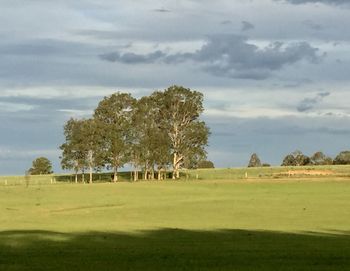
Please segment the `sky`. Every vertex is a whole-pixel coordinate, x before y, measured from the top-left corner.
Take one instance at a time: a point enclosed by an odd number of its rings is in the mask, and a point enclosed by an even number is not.
[[[175,84],[184,86],[203,93],[205,110],[202,117],[210,128],[211,134],[208,149],[208,158],[218,167],[235,167],[247,165],[251,154],[256,152],[263,162],[278,166],[286,154],[299,149],[308,155],[320,150],[333,157],[342,150],[350,149],[350,94],[349,89],[350,75],[350,1],[346,0],[146,0],[135,1],[121,0],[63,0],[57,1],[35,0],[0,0],[0,175],[24,174],[35,157],[46,156],[52,161],[56,172],[61,172],[58,147],[64,142],[63,125],[70,118],[90,117],[94,109],[102,98],[118,91],[131,93],[136,99]]]

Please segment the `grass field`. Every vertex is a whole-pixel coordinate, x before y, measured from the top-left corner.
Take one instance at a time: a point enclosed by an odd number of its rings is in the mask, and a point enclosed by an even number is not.
[[[328,175],[319,175],[318,178],[329,177],[346,177],[350,178],[350,165],[330,165],[326,166],[314,166],[292,167],[266,167],[248,168],[244,167],[240,168],[231,168],[184,170],[180,173],[183,180],[242,180],[247,178],[252,179],[277,179],[287,177],[289,172],[303,171],[320,172],[328,172]],[[0,186],[9,185],[26,185],[27,183],[31,185],[50,184],[58,182],[64,182],[73,183],[76,177],[72,174],[53,174],[51,175],[41,175],[25,177],[26,176],[0,176]],[[98,183],[105,182],[111,182],[112,178],[112,174],[109,172],[105,173],[93,173],[93,181]],[[119,181],[126,182],[130,182],[132,178],[131,178],[130,172],[119,172],[118,177]],[[303,174],[298,174],[292,177],[299,178],[316,177]],[[89,180],[89,174],[85,173],[85,181]],[[78,178],[80,183],[83,177],[79,173]],[[140,179],[142,179],[142,174],[140,171]],[[168,178],[170,178],[170,172],[168,172]]]
[[[346,178],[324,177],[320,179],[315,178],[247,180],[214,180],[122,183],[114,184],[105,183],[89,185],[64,183],[46,184],[7,186],[0,186],[0,270],[350,270],[350,181]]]

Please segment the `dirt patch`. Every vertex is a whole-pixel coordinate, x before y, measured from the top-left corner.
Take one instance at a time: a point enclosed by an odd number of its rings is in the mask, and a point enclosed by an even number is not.
[[[313,176],[331,176],[336,174],[336,173],[330,170],[290,170],[286,172],[277,173],[276,175],[291,176],[298,176],[302,175]]]
[[[49,211],[52,212],[63,212],[74,211],[87,209],[91,209],[108,208],[112,208],[121,207],[124,205],[122,204],[105,204],[107,205],[90,206],[83,206],[68,208],[64,208],[52,210]]]

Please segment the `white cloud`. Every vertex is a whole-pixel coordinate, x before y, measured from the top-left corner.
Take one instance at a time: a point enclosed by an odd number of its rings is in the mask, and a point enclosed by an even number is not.
[[[34,109],[36,107],[33,105],[28,104],[14,103],[4,102],[0,102],[0,112],[5,112],[12,113],[22,111],[29,111]]]

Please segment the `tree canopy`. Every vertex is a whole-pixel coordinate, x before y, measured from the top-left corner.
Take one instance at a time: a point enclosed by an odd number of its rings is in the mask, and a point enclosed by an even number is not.
[[[142,97],[138,99],[133,98],[131,94],[118,92],[107,97],[100,101],[91,119],[78,120],[74,119],[69,120],[64,127],[65,141],[60,147],[62,151],[61,164],[63,169],[72,169],[76,172],[89,169],[91,182],[93,169],[110,168],[114,170],[113,179],[117,182],[117,170],[127,164],[135,166],[134,179],[138,178],[137,173],[139,169],[144,170],[144,178],[154,178],[155,171],[158,171],[158,178],[162,178],[160,174],[170,166],[173,172],[173,178],[178,178],[180,168],[184,167],[188,168],[197,166],[198,162],[206,158],[205,148],[208,143],[209,130],[204,121],[200,120],[200,115],[203,111],[203,93],[179,86],[172,86],[162,91],[156,91],[149,96]]]
[[[337,165],[349,165],[350,163],[350,151],[343,151],[339,153],[334,160],[334,164]]]
[[[311,160],[308,156],[304,155],[301,151],[297,150],[290,154],[289,154],[284,158],[282,163],[281,166],[302,166],[309,165],[311,164]]]
[[[32,167],[29,170],[29,174],[32,175],[36,175],[49,174],[53,173],[52,169],[52,165],[50,160],[48,158],[44,157],[38,157],[40,158],[36,158],[32,163]]]
[[[323,152],[319,151],[315,153],[310,157],[310,159],[312,164],[315,165],[332,165],[333,163],[333,159],[330,157],[325,155]]]
[[[257,154],[255,153],[254,152],[251,156],[250,160],[248,164],[248,167],[261,167],[262,165],[262,164]]]
[[[205,160],[201,160],[203,161],[199,161],[197,167],[199,169],[204,168],[202,169],[209,168],[215,168],[214,163],[211,161]]]

